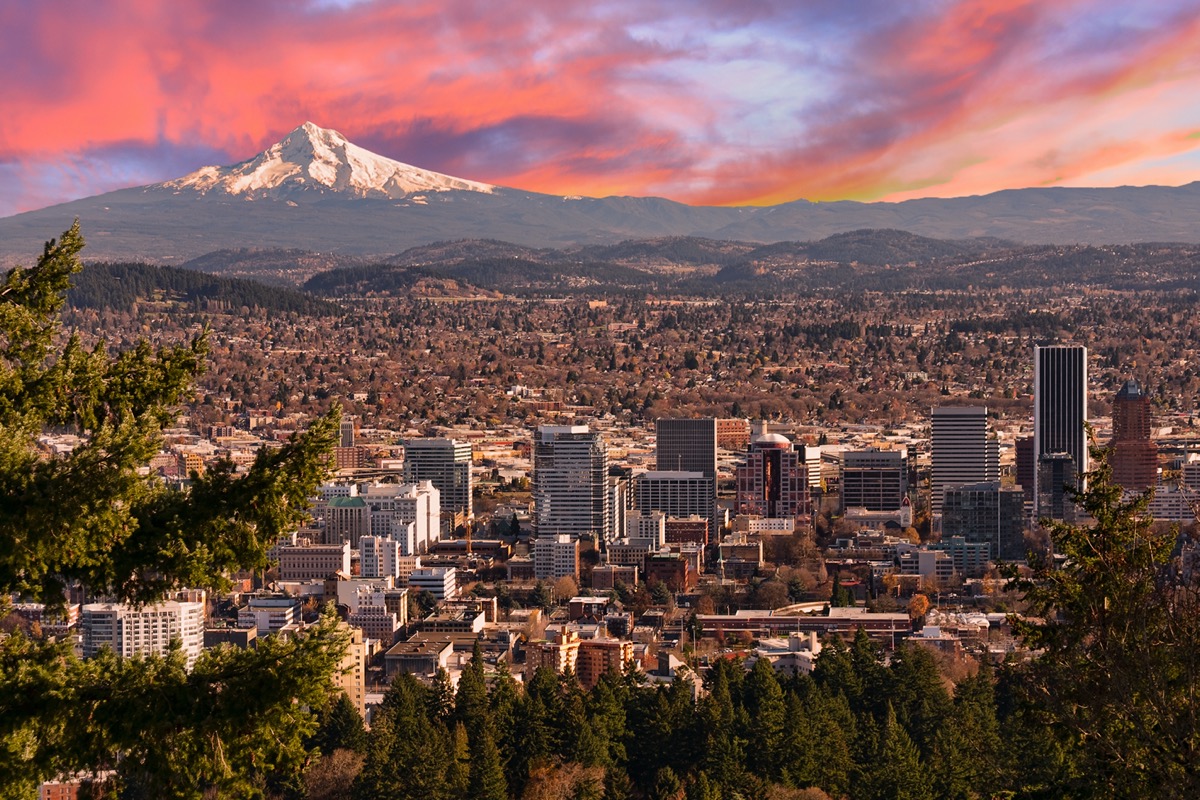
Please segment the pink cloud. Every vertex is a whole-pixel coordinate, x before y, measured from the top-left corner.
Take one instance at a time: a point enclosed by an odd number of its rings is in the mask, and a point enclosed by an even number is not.
[[[951,2],[935,13],[875,0],[845,4],[607,2],[365,2],[342,7],[276,0],[255,3],[122,0],[101,4],[78,1],[0,6],[0,42],[13,72],[0,87],[0,173],[20,176],[0,191],[0,213],[114,188],[131,180],[163,180],[184,172],[184,156],[202,152],[226,163],[250,157],[308,118],[392,157],[469,178],[560,194],[661,194],[687,202],[726,203],[958,194],[1081,179],[1109,168],[1195,149],[1200,114],[1181,113],[1161,98],[1199,89],[1200,15],[1186,3],[1165,23],[1134,30],[1120,19],[1098,28],[1107,6],[1099,0]],[[160,161],[137,160],[137,169],[107,167],[102,159],[127,157],[139,145]]]

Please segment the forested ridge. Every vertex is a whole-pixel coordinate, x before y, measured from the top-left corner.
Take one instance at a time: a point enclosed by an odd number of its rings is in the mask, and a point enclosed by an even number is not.
[[[237,311],[243,306],[281,313],[291,312],[307,315],[336,315],[342,311],[336,304],[316,298],[294,289],[267,285],[250,280],[220,277],[182,268],[135,263],[88,263],[74,278],[67,300],[72,307],[102,310],[129,311],[136,303],[150,301],[181,303],[191,309],[217,309]]]
[[[936,240],[896,230],[860,230],[812,242],[780,242],[764,245],[686,237],[630,241],[617,245],[553,249],[526,248],[501,242],[470,240],[413,248],[384,263],[336,268],[311,276],[304,287],[318,295],[403,294],[421,277],[434,276],[454,279],[479,288],[523,295],[556,294],[605,291],[616,294],[672,293],[695,297],[730,296],[757,297],[796,292],[971,291],[979,288],[1012,289],[1095,287],[1123,290],[1195,290],[1199,287],[1200,246],[1176,243],[1099,246],[1024,246],[996,239]]]

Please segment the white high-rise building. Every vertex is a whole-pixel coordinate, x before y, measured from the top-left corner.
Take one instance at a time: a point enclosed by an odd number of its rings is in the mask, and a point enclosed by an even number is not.
[[[440,540],[441,525],[440,520],[440,492],[430,481],[402,484],[369,484],[361,496],[370,511],[370,536],[391,538],[401,543],[402,555],[415,555],[427,552],[430,546]]]
[[[413,570],[408,577],[408,587],[411,593],[418,594],[423,591],[430,591],[437,600],[452,600],[458,596],[457,571],[455,567],[424,567]]]
[[[400,559],[405,555],[402,551],[401,543],[389,537],[363,536],[360,541],[361,569],[361,577],[370,578],[398,577],[400,573]]]
[[[1083,476],[1090,467],[1086,432],[1088,348],[1080,345],[1055,345],[1034,347],[1034,459],[1038,466],[1035,475],[1035,512],[1038,517],[1048,516],[1045,506],[1052,504],[1057,510],[1060,506],[1061,486],[1042,486],[1044,476],[1072,474],[1071,480],[1083,483]],[[1070,457],[1071,466],[1053,470],[1042,467],[1042,461],[1060,463],[1065,455]]]
[[[535,505],[534,534],[539,537],[565,534],[575,539],[588,534],[604,539],[611,534],[611,505],[609,492],[607,447],[600,434],[590,431],[587,426],[540,426],[537,431],[534,444],[533,494]]]
[[[167,654],[172,640],[179,640],[189,668],[193,666],[203,648],[205,603],[199,602],[166,601],[138,608],[120,603],[96,603],[84,605],[81,612],[82,649],[84,657],[94,656],[104,647],[123,657]]]
[[[566,534],[542,536],[532,542],[532,551],[535,577],[542,580],[570,577],[578,579],[580,547],[578,539]]]
[[[987,407],[942,406],[932,409],[931,464],[931,508],[934,515],[941,514],[945,489],[949,487],[999,481],[998,446],[996,440],[988,440]]]

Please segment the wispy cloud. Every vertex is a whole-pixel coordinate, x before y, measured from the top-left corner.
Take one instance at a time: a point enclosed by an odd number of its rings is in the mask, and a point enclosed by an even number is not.
[[[976,193],[1027,185],[1196,180],[1200,110],[1200,9],[1185,1],[1117,6],[1104,0],[858,2],[603,0],[590,4],[354,0],[170,2],[166,0],[51,0],[0,5],[0,50],[6,54],[6,80],[0,84],[0,215],[181,174],[207,163],[231,163],[252,156],[306,119],[337,129],[358,143],[396,159],[464,177],[561,194],[658,194],[689,202],[758,203],[798,199],[872,199]]]

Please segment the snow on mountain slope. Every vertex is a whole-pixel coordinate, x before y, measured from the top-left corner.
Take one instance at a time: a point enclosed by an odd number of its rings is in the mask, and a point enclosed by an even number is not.
[[[283,197],[298,191],[332,191],[358,197],[401,198],[415,193],[457,190],[492,193],[496,187],[425,170],[380,156],[351,143],[338,132],[306,122],[281,141],[273,145],[255,158],[230,167],[207,166],[181,178],[158,185],[177,190],[191,189],[204,194],[214,192],[247,197]]]

